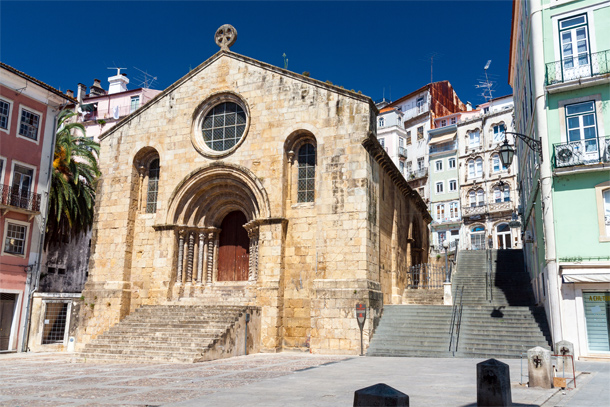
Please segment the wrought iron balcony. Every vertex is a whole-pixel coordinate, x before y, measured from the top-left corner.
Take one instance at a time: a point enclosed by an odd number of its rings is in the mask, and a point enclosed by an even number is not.
[[[425,177],[428,175],[428,168],[426,167],[413,171],[409,172],[406,177],[409,181]]]
[[[546,64],[546,86],[566,82],[583,78],[587,78],[610,73],[610,49],[592,54],[566,58],[560,61],[551,62]]]
[[[556,143],[554,146],[554,152],[555,168],[559,168],[583,165],[591,165],[601,163],[606,163],[610,162],[610,136],[603,138],[597,138],[574,141],[563,143]]]
[[[20,189],[19,187],[12,187],[8,185],[0,185],[0,206],[6,208],[15,208],[23,212],[30,213],[36,213],[40,212],[41,194],[33,193],[29,191]]]
[[[401,157],[407,158],[407,151],[405,147],[398,147],[398,155]]]

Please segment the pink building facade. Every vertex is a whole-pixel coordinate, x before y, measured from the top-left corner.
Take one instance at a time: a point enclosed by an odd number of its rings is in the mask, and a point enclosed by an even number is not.
[[[4,63],[0,63],[0,271],[0,352],[21,350],[32,289],[32,276],[36,276],[40,269],[42,244],[54,146],[54,130],[57,115],[63,106],[76,100],[56,89]]]

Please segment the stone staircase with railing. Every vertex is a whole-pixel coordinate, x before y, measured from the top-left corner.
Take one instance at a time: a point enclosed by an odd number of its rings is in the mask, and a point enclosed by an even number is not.
[[[401,305],[385,306],[381,320],[371,340],[367,356],[411,356],[444,357],[448,356],[482,358],[518,358],[522,353],[535,346],[550,348],[550,335],[544,308],[534,306],[534,298],[528,275],[523,268],[523,254],[521,250],[493,250],[491,251],[463,251],[459,253],[457,270],[452,278],[453,302],[460,302],[460,292],[463,286],[461,317],[454,322],[453,345],[450,349],[452,317],[454,311],[459,314],[460,307],[423,305]],[[487,285],[489,261],[491,261],[491,292]]]
[[[140,307],[118,323],[86,345],[82,351],[76,355],[77,361],[115,362],[120,361],[159,362],[186,362],[190,363],[240,355],[244,355],[246,314],[250,314],[251,318],[250,324],[256,324],[259,320],[260,313],[257,308],[237,305],[186,305],[170,304],[168,305],[149,305]],[[255,349],[256,345],[251,335],[248,335],[248,349]]]

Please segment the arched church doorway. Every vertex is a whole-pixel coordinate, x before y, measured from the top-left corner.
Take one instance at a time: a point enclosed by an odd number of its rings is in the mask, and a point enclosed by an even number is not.
[[[244,281],[248,280],[249,263],[249,238],[248,233],[243,225],[247,223],[247,217],[240,211],[233,211],[226,215],[221,224],[221,231],[219,237],[218,260],[218,268],[217,281]]]

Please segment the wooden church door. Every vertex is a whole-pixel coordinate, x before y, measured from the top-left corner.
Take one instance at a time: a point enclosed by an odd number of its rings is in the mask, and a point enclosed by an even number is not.
[[[218,264],[218,274],[217,281],[244,281],[248,280],[249,258],[249,239],[248,234],[243,225],[248,222],[245,216],[241,211],[235,211],[228,214],[223,220],[221,226],[221,231],[219,237]]]

